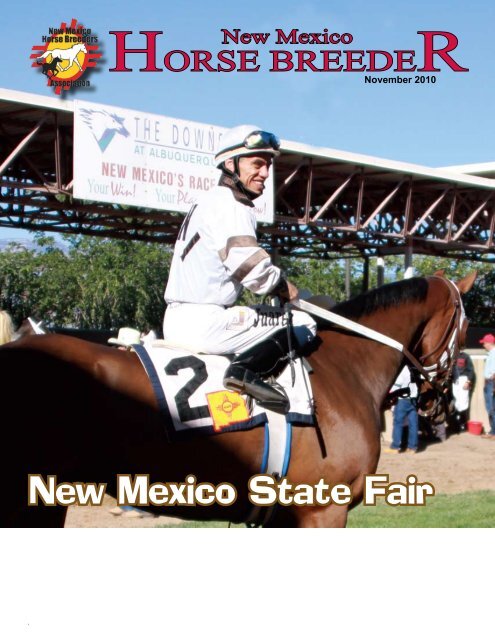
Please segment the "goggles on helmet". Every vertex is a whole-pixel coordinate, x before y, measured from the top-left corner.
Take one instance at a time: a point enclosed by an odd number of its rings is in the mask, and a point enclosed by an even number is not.
[[[244,143],[244,147],[251,150],[258,149],[272,149],[278,151],[280,147],[280,141],[278,137],[270,132],[262,131],[255,131],[246,136]]]
[[[222,153],[238,148],[242,149],[243,148],[250,151],[255,150],[271,150],[278,151],[280,147],[280,141],[277,136],[269,132],[258,130],[259,131],[254,131],[247,135],[241,146],[237,144],[222,150]]]
[[[220,146],[215,155],[215,165],[219,168],[223,168],[224,162],[229,159],[234,159],[247,155],[255,155],[258,153],[265,153],[275,156],[279,155],[280,142],[277,136],[270,132],[264,131],[257,126],[252,125],[242,125],[233,128],[225,133],[220,142]]]

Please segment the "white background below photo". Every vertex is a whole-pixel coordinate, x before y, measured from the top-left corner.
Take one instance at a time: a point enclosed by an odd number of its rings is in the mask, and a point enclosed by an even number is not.
[[[66,640],[99,639],[133,640],[163,637],[182,639],[199,638],[250,640],[257,638],[363,638],[380,640],[430,638],[462,639],[487,637],[493,625],[489,580],[493,573],[493,558],[486,550],[492,546],[491,530],[389,530],[345,531],[311,530],[301,531],[230,529],[192,530],[119,531],[7,531],[2,535],[2,616],[0,627],[6,639]],[[11,554],[12,543],[22,552]]]
[[[340,2],[325,0],[234,3],[192,0],[181,2],[112,3],[90,0],[72,6],[51,0],[5,3],[0,30],[0,89],[5,92],[28,92],[46,104],[59,99],[28,55],[50,28],[73,18],[84,22],[100,40],[101,61],[89,74],[91,90],[68,91],[38,132],[30,110],[22,111],[26,132],[15,129],[2,160],[3,164],[27,135],[34,137],[25,157],[14,157],[29,182],[45,163],[37,152],[68,104],[75,100],[110,107],[127,120],[129,138],[119,137],[104,152],[84,121],[78,127],[91,160],[79,156],[82,171],[72,176],[72,154],[60,153],[61,178],[87,181],[114,172],[135,176],[131,205],[137,192],[150,207],[192,204],[173,172],[129,144],[145,137],[147,150],[166,143],[148,124],[186,133],[189,123],[211,123],[216,131],[253,121],[301,149],[318,146],[332,157],[352,158],[354,153],[377,166],[415,163],[431,170],[448,167],[459,174],[478,163],[493,166],[495,159],[493,116],[495,97],[493,35],[495,4],[480,0],[468,3],[426,2],[404,3],[387,0]],[[305,639],[360,640],[477,640],[493,634],[493,529],[351,529],[345,530],[158,529],[150,518],[150,529],[1,530],[0,538],[2,577],[0,630],[5,639],[62,640],[153,640],[164,636],[173,640],[254,640]],[[425,52],[423,32],[435,29],[455,36],[458,43],[451,56],[470,71],[455,72],[435,53],[438,73],[376,72],[374,79],[419,77],[410,83],[367,83],[364,72],[269,72],[271,48],[314,51],[321,65],[321,50],[350,50],[403,52],[415,52],[414,63],[421,67]],[[405,477],[406,465],[413,465],[421,480],[438,482],[438,493],[495,488],[492,453],[484,446],[491,443],[463,434],[409,458],[401,454],[379,462]],[[165,52],[200,50],[259,50],[260,72],[172,72],[163,69]],[[131,30],[125,43],[129,49],[145,47],[144,30],[156,31],[157,72],[144,72],[146,53],[124,53],[130,72],[109,72],[116,63],[116,30]],[[275,44],[277,28],[289,33],[352,33],[352,45]],[[267,44],[222,42],[224,29],[246,34],[270,33]],[[3,226],[0,239],[32,240],[25,230]],[[148,179],[160,168],[173,183],[174,194]],[[9,174],[12,164],[4,170],[4,191],[20,189]],[[8,200],[3,210],[4,226],[16,223]],[[418,232],[429,233],[433,200]],[[25,208],[42,221],[49,210],[41,206]],[[336,192],[323,195],[337,216]],[[113,527],[123,526],[126,520],[104,512]],[[285,250],[286,229],[279,229],[278,243]],[[69,149],[63,126],[59,149]],[[182,177],[205,177],[186,167]],[[125,180],[115,179],[114,191],[120,192]],[[304,235],[317,228],[313,225],[299,227]],[[23,428],[19,420],[3,428]],[[13,117],[4,103],[5,122]],[[470,203],[459,193],[462,210]],[[439,36],[436,47],[445,45],[445,36]],[[57,206],[73,196],[68,190]],[[114,233],[121,225],[111,216]],[[375,209],[378,219],[389,213]],[[338,175],[337,164],[327,170]]]

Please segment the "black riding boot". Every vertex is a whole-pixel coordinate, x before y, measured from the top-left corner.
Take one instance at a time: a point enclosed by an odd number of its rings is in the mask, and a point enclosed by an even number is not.
[[[282,414],[288,413],[290,402],[282,388],[278,389],[266,382],[261,378],[280,373],[286,364],[289,349],[287,333],[287,329],[282,329],[264,341],[235,356],[225,373],[223,383],[227,389],[247,394],[255,398],[260,406]]]

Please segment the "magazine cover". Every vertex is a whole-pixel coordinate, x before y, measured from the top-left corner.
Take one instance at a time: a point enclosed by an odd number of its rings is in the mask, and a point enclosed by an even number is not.
[[[72,529],[61,546],[80,542],[84,550],[75,554],[83,585],[91,584],[89,568],[108,561],[114,579],[130,563],[155,562],[181,579],[184,568],[194,573],[199,591],[213,588],[207,578],[219,567],[251,573],[253,556],[265,558],[260,567],[290,584],[295,540],[307,547],[311,564],[330,553],[344,581],[351,579],[342,557],[381,570],[378,562],[407,565],[413,577],[422,552],[450,568],[443,541],[465,546],[474,527],[484,537],[495,524],[495,402],[494,229],[495,158],[493,150],[492,9],[484,3],[406,3],[319,0],[237,4],[197,1],[61,5],[22,1],[3,10],[0,79],[0,365],[3,371],[4,485],[1,518],[6,543],[33,549],[33,531],[58,556],[54,528]],[[45,618],[24,611],[12,617],[16,637],[40,637],[47,630]],[[157,630],[149,618],[142,628],[122,625],[121,635]],[[361,545],[375,545],[380,554],[361,556]],[[325,546],[315,529],[325,529],[331,552]],[[347,528],[344,541],[328,529]],[[140,556],[128,551],[129,542],[143,550]],[[143,595],[136,608],[154,606]],[[205,557],[197,552],[202,544],[212,549]],[[111,632],[106,616],[99,632]],[[214,626],[213,608],[203,612]],[[35,561],[31,550],[21,562]]]

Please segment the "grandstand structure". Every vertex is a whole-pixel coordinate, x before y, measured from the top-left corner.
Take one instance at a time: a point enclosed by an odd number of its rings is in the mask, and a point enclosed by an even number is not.
[[[495,165],[471,165],[460,167],[432,168],[283,140],[280,157],[275,162],[275,217],[273,223],[259,225],[260,244],[280,255],[322,259],[341,257],[367,258],[412,252],[461,259],[495,262],[494,238],[495,222]],[[0,226],[20,228],[28,230],[90,235],[173,244],[184,216],[178,212],[75,199],[73,195],[74,107],[71,101],[0,89]]]

